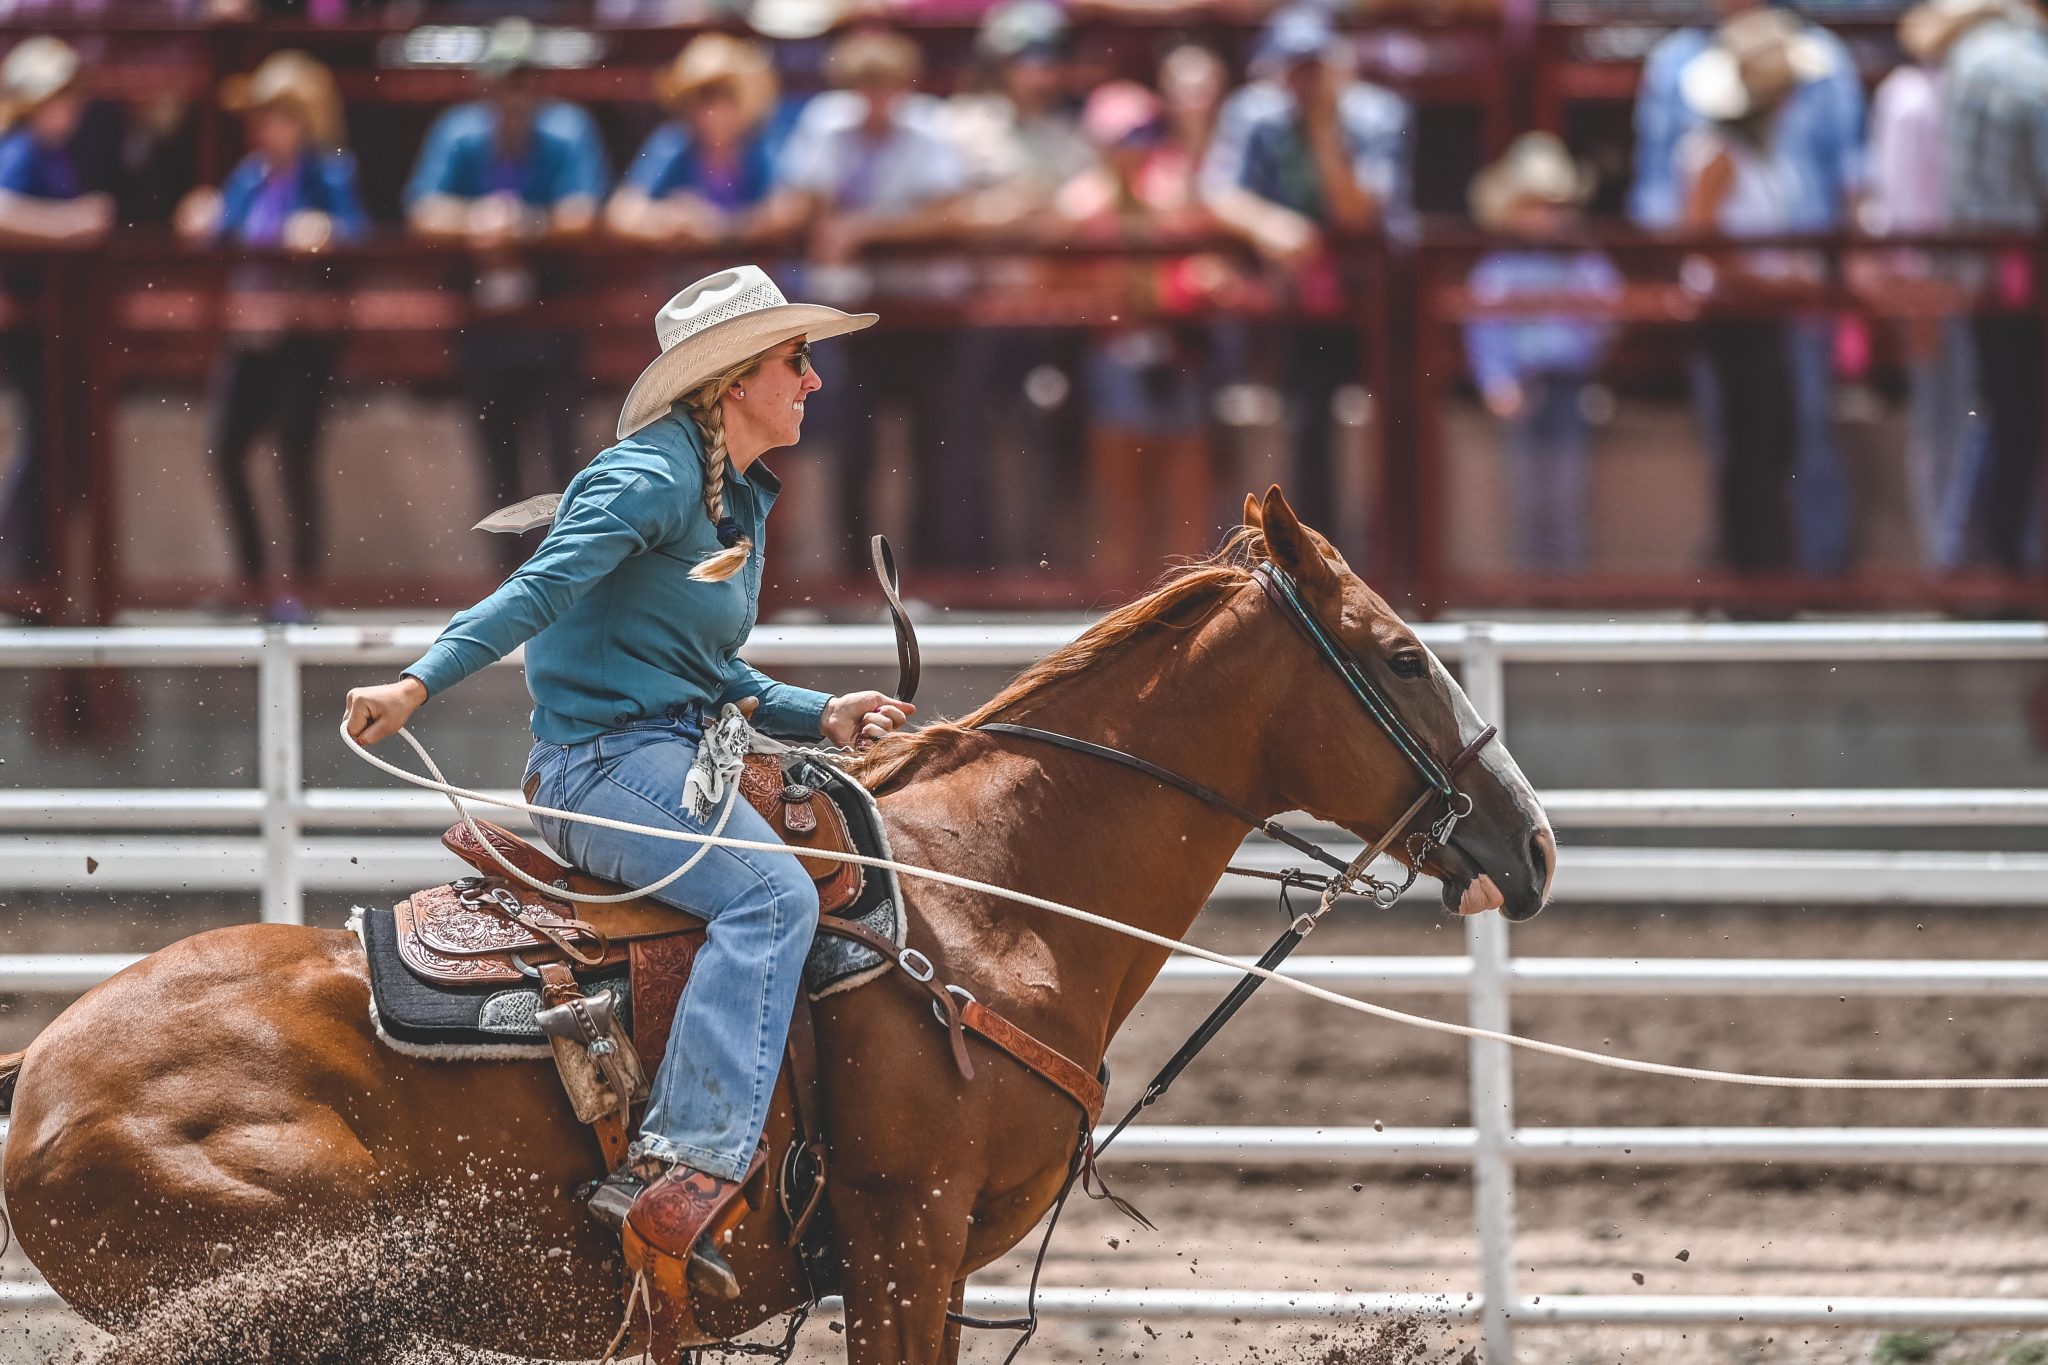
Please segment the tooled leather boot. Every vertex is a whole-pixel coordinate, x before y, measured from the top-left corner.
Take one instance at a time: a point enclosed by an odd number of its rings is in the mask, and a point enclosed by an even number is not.
[[[734,1300],[742,1292],[736,1275],[720,1248],[724,1240],[751,1209],[743,1191],[765,1170],[765,1156],[758,1150],[745,1179],[734,1183],[684,1165],[673,1166],[638,1194],[626,1215],[623,1235],[629,1263],[650,1270],[658,1282],[680,1262],[689,1292],[720,1300]]]

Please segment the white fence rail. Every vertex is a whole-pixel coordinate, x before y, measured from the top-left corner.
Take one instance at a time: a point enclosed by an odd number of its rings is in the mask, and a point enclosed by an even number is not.
[[[1473,1168],[1481,1271],[1478,1292],[1466,1295],[1049,1289],[1042,1303],[1057,1314],[1290,1317],[1404,1312],[1481,1323],[1489,1363],[1510,1365],[1517,1325],[1705,1323],[2048,1327],[2048,1300],[1774,1298],[1664,1295],[1525,1297],[1515,1291],[1513,1168],[1523,1163],[1693,1163],[1743,1161],[2048,1163],[2048,1129],[1517,1128],[1506,1047],[1470,1044],[1471,1128],[1408,1129],[1149,1126],[1132,1129],[1108,1154],[1119,1161],[1465,1164]],[[265,920],[300,922],[306,891],[401,891],[448,875],[447,857],[418,836],[449,818],[439,797],[384,789],[306,789],[303,780],[302,670],[318,665],[396,666],[415,658],[435,633],[428,628],[0,630],[0,667],[253,667],[258,671],[258,785],[216,790],[14,790],[0,795],[0,888],[257,890]],[[1322,984],[1356,993],[1462,992],[1474,1024],[1507,1028],[1514,994],[1857,994],[2048,995],[2048,963],[2000,961],[1643,960],[1511,957],[1504,921],[1488,915],[1466,921],[1467,956],[1300,958],[1292,970]],[[2048,627],[2030,624],[1428,625],[1419,632],[1439,654],[1458,661],[1476,707],[1505,729],[1509,664],[2048,660]],[[1558,872],[1559,899],[1768,903],[2039,904],[2048,854],[1629,848],[1573,850]],[[2048,827],[2048,792],[2000,789],[1550,791],[1544,801],[1559,828]],[[788,627],[757,630],[748,653],[761,666],[892,666],[893,638],[884,627]],[[1072,638],[1061,626],[936,626],[921,632],[927,665],[1018,667]],[[0,991],[79,992],[133,960],[121,955],[0,955]],[[1162,990],[1219,992],[1232,974],[1209,963],[1174,960],[1161,978]],[[1021,1290],[978,1287],[968,1303],[984,1313],[1015,1310]],[[0,1282],[0,1307],[50,1303],[41,1285]],[[1276,868],[1293,860],[1279,846],[1253,839],[1244,856]]]

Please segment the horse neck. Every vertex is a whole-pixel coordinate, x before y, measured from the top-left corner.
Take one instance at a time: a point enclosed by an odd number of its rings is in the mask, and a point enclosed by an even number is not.
[[[937,778],[932,795],[977,836],[958,850],[982,879],[1071,904],[1167,938],[1184,937],[1247,831],[1236,817],[1123,765],[1023,738],[962,739],[970,758]],[[1273,811],[1265,774],[1266,734],[1280,710],[1255,630],[1242,608],[1228,603],[1194,629],[1156,628],[1116,649],[1107,659],[1006,709],[1001,718],[1116,747],[1206,786],[1263,817]],[[1045,1021],[1079,1047],[1103,1046],[1145,993],[1168,954],[1160,948],[1046,912],[979,901],[963,909],[963,930],[997,977],[1007,968],[1022,975],[1012,1006]]]

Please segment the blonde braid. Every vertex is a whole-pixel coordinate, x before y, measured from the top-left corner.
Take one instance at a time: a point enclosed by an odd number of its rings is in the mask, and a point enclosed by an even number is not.
[[[682,406],[697,426],[706,450],[702,501],[707,516],[715,527],[725,516],[723,493],[729,462],[725,438],[722,402],[726,393],[736,382],[757,370],[761,357],[757,356],[706,381],[681,399]],[[729,579],[743,567],[752,549],[751,538],[741,537],[736,543],[692,567],[689,574],[694,581],[713,582]]]

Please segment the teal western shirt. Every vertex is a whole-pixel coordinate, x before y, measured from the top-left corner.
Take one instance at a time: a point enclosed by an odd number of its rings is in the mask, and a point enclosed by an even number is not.
[[[721,582],[693,581],[689,569],[722,550],[702,502],[704,455],[700,434],[690,419],[673,412],[602,453],[571,481],[549,532],[532,556],[486,599],[455,617],[420,660],[406,670],[435,696],[525,642],[526,681],[535,703],[531,728],[543,743],[576,743],[693,701],[713,708],[751,696],[761,700],[753,721],[764,731],[811,738],[820,734],[827,694],[775,682],[738,658],[756,618],[765,547],[765,520],[781,486],[758,460],[741,478],[728,473],[723,503],[754,547],[742,571]]]

